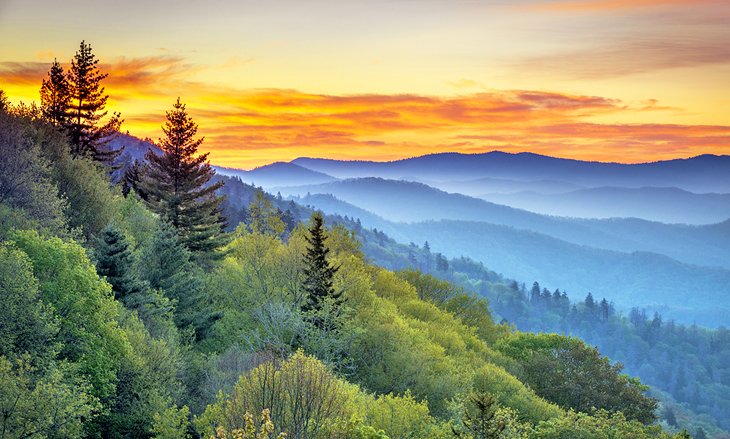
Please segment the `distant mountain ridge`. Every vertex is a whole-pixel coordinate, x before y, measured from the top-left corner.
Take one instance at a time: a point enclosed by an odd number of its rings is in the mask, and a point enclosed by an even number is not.
[[[282,162],[274,162],[274,163],[256,168],[249,171],[233,168],[214,166],[215,170],[223,175],[240,177],[243,182],[253,184],[269,189],[275,186],[290,186],[308,184],[316,184],[336,181],[337,179],[324,173],[306,168],[292,163]]]
[[[531,181],[540,180],[552,180],[587,187],[612,186],[627,187],[678,187],[691,192],[706,193],[730,193],[730,156],[707,154],[685,159],[678,159],[636,164],[593,162],[551,157],[532,153],[509,153],[495,151],[478,154],[444,153],[434,154],[388,162],[358,161],[341,161],[329,159],[297,158],[291,163],[338,178],[378,177],[394,179],[410,179],[442,181],[455,181],[481,178],[485,177]]]
[[[713,224],[730,218],[730,194],[718,194],[714,193],[698,194],[673,187],[669,188],[651,187],[633,188],[611,187],[598,187],[581,189],[569,192],[548,194],[531,191],[512,193],[491,193],[478,195],[483,199],[491,202],[549,215],[557,215],[584,218],[624,218],[631,217],[668,223]]]

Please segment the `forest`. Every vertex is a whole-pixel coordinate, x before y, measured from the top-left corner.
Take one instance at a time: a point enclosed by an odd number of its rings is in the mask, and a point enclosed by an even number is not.
[[[82,41],[68,68],[55,62],[40,87],[40,105],[12,104],[0,93],[0,361],[0,438],[10,438],[530,438],[701,438],[705,429],[685,430],[659,404],[647,385],[625,372],[615,358],[635,366],[654,346],[698,338],[707,349],[696,356],[721,362],[728,351],[712,350],[727,335],[650,320],[638,310],[626,319],[613,312],[609,303],[592,298],[572,305],[561,292],[543,292],[536,282],[530,291],[481,267],[459,269],[459,263],[416,246],[406,258],[410,265],[394,268],[372,251],[371,240],[388,241],[385,235],[359,227],[357,220],[331,217],[253,189],[245,204],[232,205],[235,180],[215,177],[196,124],[179,98],[163,116],[162,136],[142,160],[133,161],[112,141],[124,126],[121,114],[107,114],[103,74],[90,45]],[[656,381],[669,380],[677,389],[678,399],[702,407],[701,377],[655,366]],[[650,347],[637,352],[604,342],[627,326]],[[463,276],[445,281],[427,272],[455,272],[485,273],[484,284]],[[587,326],[581,338],[556,334]],[[604,345],[613,353],[611,360],[589,343]]]

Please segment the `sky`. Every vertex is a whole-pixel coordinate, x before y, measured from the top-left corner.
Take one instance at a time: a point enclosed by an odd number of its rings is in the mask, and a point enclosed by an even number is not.
[[[689,157],[701,154],[730,154],[730,1],[724,0],[249,0],[0,0],[0,86],[14,103],[37,101],[40,84],[54,59],[67,66],[82,40],[90,43],[107,77],[108,110],[122,112],[124,130],[137,137],[159,139],[166,114],[179,96],[205,137],[202,149],[214,164],[245,168],[306,156],[343,159],[390,160],[439,152],[527,151],[559,157],[631,163]]]

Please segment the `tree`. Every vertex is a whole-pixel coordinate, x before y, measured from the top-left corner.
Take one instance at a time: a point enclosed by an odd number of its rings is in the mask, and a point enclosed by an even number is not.
[[[254,198],[250,204],[247,211],[247,223],[249,231],[256,234],[264,234],[274,236],[280,236],[284,233],[285,225],[281,219],[277,211],[272,205],[271,201],[262,190],[258,189],[255,192]]]
[[[43,80],[40,92],[41,110],[43,117],[55,126],[63,128],[66,127],[70,101],[70,94],[69,83],[61,65],[55,59],[48,73],[48,78]]]
[[[175,228],[182,244],[198,256],[209,255],[225,243],[223,232],[225,221],[221,214],[220,205],[224,198],[215,195],[215,191],[223,185],[222,181],[208,185],[215,172],[207,161],[208,153],[196,156],[199,145],[203,142],[203,138],[195,139],[198,128],[178,98],[171,111],[166,113],[167,121],[162,129],[166,137],[158,142],[164,154],[158,155],[149,150],[145,156],[149,163],[145,169],[141,184],[142,190],[147,196],[146,202],[150,209],[159,214]]]
[[[95,253],[97,261],[96,267],[99,275],[105,277],[112,287],[115,297],[126,304],[133,296],[142,292],[146,286],[136,275],[133,271],[134,260],[127,240],[122,231],[112,224],[101,231],[101,236],[98,240]]]
[[[59,349],[55,339],[60,326],[52,314],[52,309],[40,300],[39,284],[32,271],[32,262],[25,253],[8,244],[0,243],[0,308],[2,312],[0,319],[0,357],[6,358],[12,361],[21,355],[26,356],[29,366],[45,369],[49,366]]]
[[[336,428],[338,420],[343,425],[353,414],[352,404],[357,388],[338,378],[318,359],[306,355],[300,350],[283,362],[268,361],[241,376],[229,396],[221,396],[215,404],[210,405],[202,415],[195,420],[199,432],[206,437],[210,437],[219,426],[229,431],[245,428],[250,417],[245,414],[253,412],[258,413],[268,409],[271,421],[287,433],[287,437],[294,439],[310,439],[322,437],[343,437],[336,434],[330,436],[323,430],[329,426]]]
[[[339,268],[330,265],[327,256],[330,250],[325,244],[326,236],[324,231],[322,214],[316,212],[312,217],[309,235],[305,237],[308,247],[305,256],[305,263],[303,288],[307,296],[302,309],[307,312],[317,312],[322,310],[328,301],[337,310],[342,302],[341,296],[342,292],[335,291],[333,284],[333,277]],[[322,321],[316,319],[317,326],[322,326]]]
[[[586,297],[585,301],[584,302],[586,307],[591,311],[593,311],[596,305],[596,303],[593,297],[592,293],[589,292]]]
[[[210,327],[221,315],[211,312],[208,308],[209,296],[203,285],[203,274],[201,268],[192,262],[190,252],[180,242],[173,228],[169,225],[163,224],[155,234],[149,244],[142,250],[139,262],[139,271],[142,278],[148,282],[154,288],[163,290],[165,295],[176,302],[176,309],[174,315],[175,324],[181,328],[192,327],[198,340],[205,338]]]
[[[55,369],[39,377],[35,376],[35,371],[23,357],[13,362],[0,355],[0,437],[5,439],[82,437],[84,422],[88,422],[99,408],[96,400],[88,395],[88,385],[81,383],[75,383],[63,374],[61,370]]]
[[[122,179],[122,193],[126,198],[130,192],[134,191],[139,195],[142,200],[146,199],[146,196],[139,186],[142,180],[143,166],[136,158],[133,163],[125,170]]]
[[[109,96],[104,94],[105,89],[101,85],[101,81],[106,78],[108,74],[102,74],[98,68],[98,61],[92,51],[91,45],[82,41],[72,61],[71,69],[66,77],[68,81],[69,97],[68,110],[66,114],[68,134],[72,153],[74,157],[84,156],[90,157],[99,162],[110,164],[120,155],[123,149],[111,150],[107,148],[108,143],[118,133],[122,120],[119,113],[114,113],[103,126],[100,121],[109,113],[104,110]]]
[[[472,437],[475,439],[498,439],[502,437],[502,433],[508,426],[506,420],[497,416],[499,407],[496,398],[492,395],[486,392],[472,392],[469,396],[467,403],[467,407],[464,411],[462,424],[467,433],[453,428],[454,435],[460,438]]]
[[[46,232],[62,234],[68,226],[64,212],[68,205],[53,178],[55,168],[51,168],[50,163],[42,154],[41,144],[48,144],[47,139],[43,138],[46,131],[23,119],[0,110],[0,202],[14,209],[22,209]],[[62,137],[57,133],[52,133],[57,137]]]
[[[650,424],[656,420],[655,412],[658,402],[654,399],[643,394],[648,389],[637,380],[621,373],[623,368],[622,364],[611,364],[608,358],[601,356],[597,349],[587,345],[579,339],[553,334],[541,334],[519,333],[500,340],[500,351],[521,362],[525,372],[522,378],[538,395],[563,407],[589,413],[593,408],[604,409],[612,413],[621,411],[628,419]]]

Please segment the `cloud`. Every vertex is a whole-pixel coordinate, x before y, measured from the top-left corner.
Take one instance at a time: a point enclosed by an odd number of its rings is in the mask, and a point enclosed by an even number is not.
[[[574,12],[612,11],[619,10],[653,8],[699,6],[718,5],[722,4],[722,0],[573,0],[571,1],[560,0],[556,1],[548,1],[532,3],[526,7],[541,11]]]
[[[517,67],[521,69],[536,69],[558,73],[563,76],[591,79],[622,76],[658,70],[730,63],[730,45],[725,43],[730,36],[730,32],[724,30],[722,34],[727,34],[725,40],[718,35],[717,39],[699,40],[690,36],[678,35],[671,37],[645,37],[634,35],[615,39],[609,42],[601,42],[590,48],[530,58],[518,63]]]
[[[599,124],[595,120],[644,112],[681,111],[650,99],[633,106],[607,97],[534,90],[496,90],[441,96],[409,94],[361,94],[341,95],[308,93],[291,89],[240,89],[200,83],[189,79],[201,68],[177,58],[161,56],[144,58],[121,58],[100,67],[110,75],[104,82],[110,97],[109,110],[122,112],[125,122],[124,129],[140,137],[159,138],[167,111],[179,94],[198,125],[213,163],[230,166],[251,167],[278,160],[290,160],[299,156],[319,156],[348,159],[376,159],[387,160],[442,151],[478,152],[499,149],[511,152],[529,151],[551,155],[594,160],[633,162],[690,156],[705,153],[730,153],[730,127],[713,125],[627,124]],[[0,81],[22,84],[36,97],[49,63],[7,63],[0,63]]]

